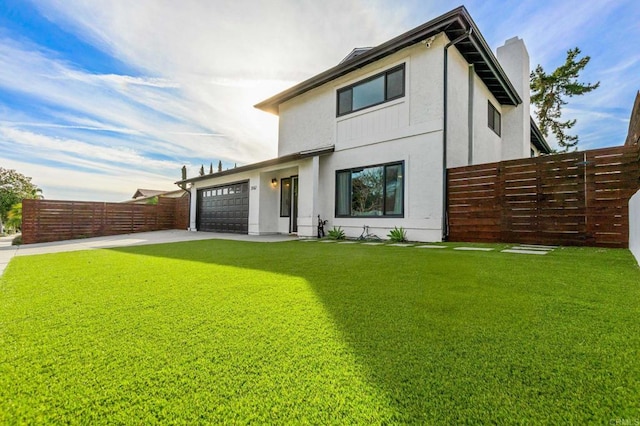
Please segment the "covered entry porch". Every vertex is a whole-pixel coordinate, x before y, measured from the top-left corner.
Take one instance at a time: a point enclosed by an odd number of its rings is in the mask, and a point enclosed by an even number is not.
[[[190,221],[190,230],[195,231],[229,232],[252,235],[290,234],[305,238],[317,236],[317,217],[319,213],[318,191],[319,185],[320,156],[334,152],[332,148],[298,153],[225,171],[183,180],[175,183],[191,192]]]

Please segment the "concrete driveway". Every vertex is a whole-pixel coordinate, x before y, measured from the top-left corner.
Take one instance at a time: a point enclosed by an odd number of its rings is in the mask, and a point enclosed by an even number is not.
[[[17,246],[10,246],[14,236],[0,238],[0,276],[13,256],[20,256],[97,249],[130,246],[213,239],[221,239],[258,242],[278,242],[296,240],[297,236],[281,235],[267,235],[259,236],[235,234],[206,232],[195,232],[179,230],[168,230],[164,231],[158,231],[74,240],[46,243],[42,243]]]

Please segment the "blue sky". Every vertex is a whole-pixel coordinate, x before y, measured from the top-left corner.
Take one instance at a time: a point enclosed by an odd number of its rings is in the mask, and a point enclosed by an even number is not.
[[[316,1],[282,0],[255,1],[189,0],[109,0],[3,0],[0,4],[0,167],[15,169],[32,178],[49,199],[120,201],[130,198],[137,188],[174,189],[184,163],[193,177],[201,165],[222,161],[225,168],[275,157],[277,153],[277,117],[254,109],[252,105],[338,63],[355,46],[375,46],[458,6],[459,2],[419,0],[334,0]],[[562,63],[568,49],[578,46],[592,60],[580,79],[589,82],[601,81],[601,87],[588,95],[571,99],[565,109],[565,118],[576,118],[581,150],[623,144],[633,101],[640,86],[640,3],[636,0],[604,1],[503,1],[489,0],[464,3],[494,52],[507,39],[517,35],[525,40],[533,68],[539,63],[549,72]]]

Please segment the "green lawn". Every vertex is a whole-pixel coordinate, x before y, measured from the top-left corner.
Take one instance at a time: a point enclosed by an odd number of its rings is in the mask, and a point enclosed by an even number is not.
[[[640,271],[629,251],[587,248],[560,248],[544,256],[376,246],[295,241],[272,244],[212,240],[195,242],[13,258],[0,282],[0,423],[119,423],[123,424],[186,423],[446,423],[636,424],[640,419]]]

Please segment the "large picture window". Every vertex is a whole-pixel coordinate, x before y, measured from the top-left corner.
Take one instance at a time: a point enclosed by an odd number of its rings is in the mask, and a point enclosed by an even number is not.
[[[403,217],[404,196],[403,185],[404,164],[403,162],[336,171],[336,217],[365,217],[369,216],[378,217]]]
[[[402,97],[404,96],[405,88],[405,66],[403,64],[389,70],[347,87],[340,89],[337,94],[337,115],[340,116],[346,114]]]

